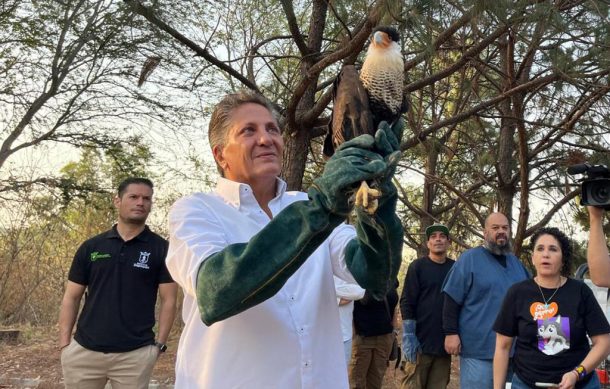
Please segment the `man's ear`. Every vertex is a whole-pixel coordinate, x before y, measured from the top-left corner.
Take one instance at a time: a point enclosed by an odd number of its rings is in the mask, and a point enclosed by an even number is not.
[[[115,195],[113,199],[113,203],[116,209],[117,208],[118,208],[120,204],[121,200],[121,199],[117,194],[116,197]]]
[[[212,150],[214,158],[218,165],[224,170],[226,167],[226,162],[223,155],[223,149],[225,148],[220,145],[215,145]]]

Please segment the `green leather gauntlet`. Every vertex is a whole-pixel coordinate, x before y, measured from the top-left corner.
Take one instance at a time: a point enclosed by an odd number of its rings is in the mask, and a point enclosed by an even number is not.
[[[345,218],[345,212],[349,212],[348,192],[361,181],[378,177],[386,170],[386,165],[382,157],[374,152],[366,150],[362,147],[373,147],[374,139],[368,135],[361,139],[357,138],[344,144],[332,158],[328,161],[323,174],[308,193],[310,201],[299,201],[288,206],[272,219],[267,225],[246,243],[232,244],[207,258],[199,268],[196,286],[197,299],[202,321],[207,325],[226,319],[258,304],[275,295],[290,277]]]
[[[327,161],[322,176],[314,180],[312,187],[309,192],[315,191],[321,193],[324,206],[332,213],[347,217],[353,208],[350,198],[362,181],[378,178],[387,171],[387,165],[383,158],[384,156],[375,151],[376,141],[371,135],[362,135],[342,144],[333,156]]]
[[[381,155],[385,157],[387,167],[381,178],[377,180],[378,187],[382,193],[377,210],[372,216],[360,208],[356,208],[356,227],[358,239],[350,242],[346,250],[346,263],[356,281],[374,298],[378,300],[383,300],[397,276],[402,259],[403,235],[402,223],[396,214],[397,190],[391,181],[400,158],[400,141],[405,123],[400,119],[391,127],[385,122],[381,123],[375,137],[375,149]]]

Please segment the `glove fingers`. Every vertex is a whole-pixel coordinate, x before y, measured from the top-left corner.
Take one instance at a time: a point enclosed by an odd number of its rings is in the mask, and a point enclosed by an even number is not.
[[[380,132],[384,133],[388,145],[389,143],[389,147],[384,145],[387,150],[385,154],[387,154],[391,152],[399,149],[400,145],[400,141],[394,129],[395,125],[390,127],[388,123],[384,121],[385,122],[381,122],[375,135]],[[400,135],[402,135],[402,130],[397,127],[397,130],[401,132]],[[377,148],[382,145],[376,143]]]
[[[392,169],[396,168],[396,167],[400,161],[402,155],[400,151],[396,151],[391,154],[385,158],[385,161],[387,165],[388,169]]]
[[[370,135],[364,134],[345,142],[338,147],[336,151],[340,151],[349,148],[353,147],[363,149],[372,149],[375,143],[375,139]]]
[[[358,183],[362,181],[373,179],[381,176],[386,171],[387,167],[386,163],[382,160],[378,159],[377,160],[367,161],[359,158],[359,159],[352,160],[351,166],[354,168],[349,171],[350,176],[348,180],[354,183]]]
[[[339,159],[335,159],[338,155],[334,155],[332,159],[328,161],[323,176],[327,177],[328,182],[337,187],[352,188],[360,184],[360,182],[374,179],[383,175],[387,169],[387,164],[375,153],[363,151],[365,150],[354,149],[359,152],[352,155],[344,155]],[[373,158],[365,158],[362,154],[372,154]]]
[[[379,129],[375,134],[375,146],[377,151],[382,155],[386,155],[392,153],[394,149],[392,144],[388,138],[388,133],[381,127],[386,122],[383,122]],[[393,135],[390,136],[393,137]]]
[[[403,136],[405,125],[405,123],[401,116],[394,123],[392,126],[392,132],[396,138],[398,145],[401,141]]]
[[[360,159],[366,161],[379,160],[383,160],[382,156],[377,153],[373,151],[359,148],[355,147],[349,147],[344,149],[343,149],[333,155],[333,157],[327,162],[327,166],[332,163],[339,163],[335,161],[347,158],[351,160],[355,160]]]

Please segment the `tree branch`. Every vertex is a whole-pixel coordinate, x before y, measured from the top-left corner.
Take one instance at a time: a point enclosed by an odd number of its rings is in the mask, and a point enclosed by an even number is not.
[[[206,49],[200,46],[157,17],[151,9],[141,4],[140,0],[123,0],[131,6],[134,12],[142,16],[152,24],[161,30],[167,33],[173,37],[179,42],[193,51],[199,56],[203,58],[225,72],[230,76],[240,81],[246,87],[260,93],[260,91],[257,85],[249,80],[240,73],[215,57]]]

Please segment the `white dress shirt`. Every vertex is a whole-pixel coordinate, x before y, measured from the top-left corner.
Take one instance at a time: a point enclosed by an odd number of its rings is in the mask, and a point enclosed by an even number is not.
[[[343,353],[342,337],[332,274],[350,283],[355,283],[344,261],[344,248],[355,235],[354,227],[344,224],[339,225],[286,283],[277,294],[262,303],[228,319],[207,326],[201,321],[196,298],[196,283],[199,267],[206,258],[231,244],[247,242],[270,221],[253,196],[250,186],[221,178],[215,191],[207,194],[197,193],[179,200],[173,205],[169,215],[170,244],[167,259],[167,266],[173,278],[184,289],[183,320],[185,324],[178,348],[175,385],[177,389],[279,388],[286,389],[325,388],[334,389],[349,388]],[[278,178],[277,195],[269,204],[272,214],[276,215],[291,203],[307,199],[307,194],[300,192],[285,192],[286,184]]]
[[[366,291],[357,284],[349,283],[335,276],[334,276],[335,289],[337,297],[337,304],[339,304],[341,298],[342,299],[350,300],[350,302],[343,305],[338,305],[343,339],[344,342],[351,340],[353,335],[353,318],[354,300],[360,300],[364,295]]]

